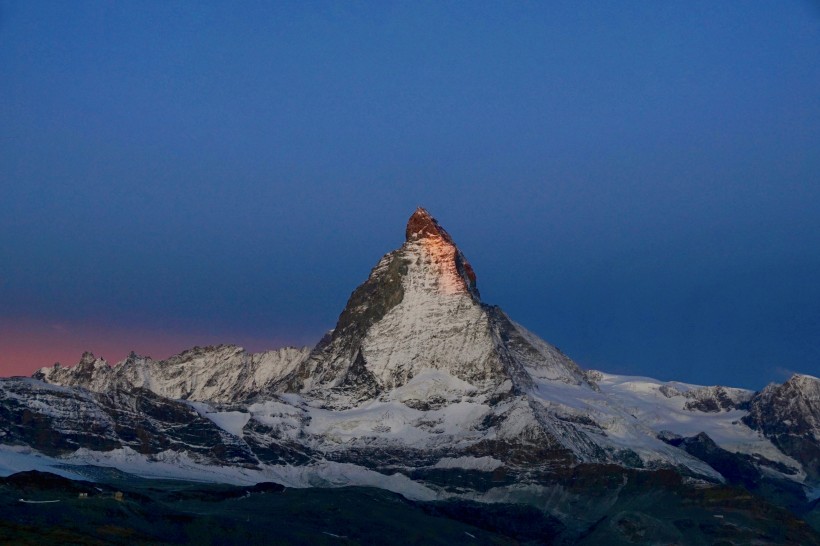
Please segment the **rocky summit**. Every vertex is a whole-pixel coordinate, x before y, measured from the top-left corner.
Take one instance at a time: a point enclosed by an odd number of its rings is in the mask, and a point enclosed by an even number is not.
[[[501,308],[481,302],[474,270],[452,238],[427,211],[419,207],[407,222],[404,244],[380,259],[364,282],[353,291],[334,328],[314,348],[286,348],[253,355],[236,346],[198,347],[162,361],[134,354],[113,366],[87,352],[76,366],[42,368],[30,379],[0,379],[0,456],[64,469],[111,467],[137,474],[230,483],[274,482],[293,487],[373,486],[392,491],[418,502],[470,502],[482,505],[527,506],[550,520],[548,541],[602,541],[699,543],[725,536],[741,537],[739,543],[820,543],[809,524],[815,522],[820,485],[820,380],[803,374],[757,393],[723,386],[702,386],[583,370],[561,351],[509,318]],[[651,498],[668,499],[659,507]]]

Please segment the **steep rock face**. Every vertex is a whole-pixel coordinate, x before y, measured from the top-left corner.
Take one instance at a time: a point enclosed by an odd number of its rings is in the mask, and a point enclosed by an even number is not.
[[[407,241],[424,240],[431,252],[439,255],[437,262],[451,279],[447,282],[455,284],[463,283],[465,289],[478,299],[479,295],[476,285],[476,276],[472,267],[466,258],[456,246],[452,238],[424,208],[418,208],[413,214],[408,221],[405,234]],[[461,280],[459,281],[453,278],[456,274]]]
[[[257,459],[245,444],[216,426],[212,421],[201,417],[189,405],[162,397],[144,389],[116,390],[106,393],[98,393],[52,385],[29,379],[0,379],[0,437],[4,444],[28,446],[48,455],[66,455],[81,449],[104,452],[127,448],[144,455],[154,456],[164,452],[185,452],[208,464],[254,465]]]
[[[788,381],[781,385],[771,384],[759,393],[750,401],[749,414],[743,418],[744,423],[753,428],[760,431],[785,453],[802,463],[810,477],[820,481],[820,379],[811,376],[794,374]]]
[[[422,208],[409,218],[404,245],[383,257],[366,280],[353,293],[335,328],[278,387],[280,393],[298,393],[301,406],[283,412],[280,404],[272,416],[260,407],[254,421],[273,423],[285,418],[294,428],[273,427],[280,439],[302,444],[332,460],[359,464],[382,470],[399,466],[426,466],[441,460],[488,458],[505,467],[508,475],[581,462],[614,462],[628,466],[654,468],[670,466],[691,468],[691,473],[719,480],[716,473],[700,462],[656,439],[655,433],[638,425],[626,409],[612,409],[578,366],[555,348],[508,318],[500,308],[480,303],[472,269],[450,235]]]
[[[235,402],[268,392],[272,385],[292,370],[309,353],[307,349],[285,348],[252,355],[239,347],[227,345],[210,347],[196,347],[161,362],[132,353],[129,357],[113,366],[89,353],[85,353],[78,365],[68,368],[58,366],[43,368],[34,374],[35,378],[54,384],[83,387],[96,392],[107,392],[117,389],[144,388],[164,397],[175,399],[206,400],[217,402]]]
[[[418,209],[408,221],[405,242],[400,249],[386,255],[372,271],[367,281],[354,291],[333,332],[286,380],[281,390],[302,392],[337,408],[350,407],[402,386],[425,370],[441,370],[474,386],[480,394],[523,392],[533,386],[526,368],[551,379],[574,384],[586,384],[583,373],[573,362],[558,351],[516,325],[498,308],[485,306],[480,302],[474,271],[449,234],[423,209]]]
[[[37,379],[56,384],[73,387],[77,386],[86,388],[90,390],[99,391],[107,389],[110,384],[111,371],[108,362],[101,358],[97,358],[91,352],[87,351],[82,354],[80,361],[75,366],[66,368],[57,363],[52,367],[41,368],[32,376]]]

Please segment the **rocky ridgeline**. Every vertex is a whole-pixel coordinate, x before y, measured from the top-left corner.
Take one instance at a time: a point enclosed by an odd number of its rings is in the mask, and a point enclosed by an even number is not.
[[[99,392],[106,392],[121,389],[144,388],[166,398],[190,400],[205,400],[222,403],[245,401],[270,392],[274,384],[290,371],[310,353],[307,348],[298,349],[290,347],[262,353],[250,354],[240,347],[229,345],[196,347],[166,360],[157,360],[132,353],[124,360],[112,366],[102,358],[97,358],[90,352],[84,353],[79,363],[71,368],[57,365],[40,369],[32,377],[46,382],[65,386],[80,387]]]
[[[820,485],[820,379],[797,375],[783,385],[773,385],[758,393],[725,387],[704,387],[583,371],[563,353],[509,318],[500,308],[481,302],[473,269],[450,236],[427,211],[418,208],[408,221],[402,246],[384,256],[350,298],[334,329],[312,349],[287,348],[253,355],[236,346],[199,347],[162,361],[133,354],[113,366],[87,352],[76,366],[43,368],[30,380],[0,380],[0,442],[9,445],[25,445],[49,454],[77,456],[77,450],[99,453],[126,447],[153,460],[183,453],[199,465],[235,465],[265,473],[273,468],[299,467],[302,476],[331,464],[346,477],[335,477],[330,483],[356,483],[357,468],[413,483],[410,494],[534,503],[538,506],[576,468],[645,473],[649,488],[657,472],[668,472],[701,485],[726,481],[762,495],[784,490],[790,507],[807,503],[805,494]]]
[[[820,480],[820,380],[810,376],[795,374],[783,385],[771,384],[753,398],[749,404],[749,414],[743,418],[743,422],[764,434],[782,451],[801,463],[812,480]]]

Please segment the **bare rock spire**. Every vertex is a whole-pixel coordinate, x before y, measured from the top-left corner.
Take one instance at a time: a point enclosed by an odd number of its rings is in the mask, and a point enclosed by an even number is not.
[[[408,221],[406,229],[406,240],[410,241],[415,239],[433,236],[440,236],[452,244],[452,239],[446,231],[438,223],[436,219],[432,217],[426,209],[418,207],[411,216]]]
[[[427,210],[422,207],[418,207],[411,216],[408,221],[406,229],[406,241],[412,241],[425,238],[432,239],[438,238],[454,249],[453,256],[455,266],[460,276],[464,279],[465,288],[478,298],[478,292],[476,286],[476,276],[472,267],[458,248],[449,234]]]

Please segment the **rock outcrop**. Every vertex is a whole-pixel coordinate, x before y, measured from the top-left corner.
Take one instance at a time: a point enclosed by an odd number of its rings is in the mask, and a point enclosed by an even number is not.
[[[67,386],[76,386],[99,392],[106,392],[118,389],[143,388],[166,398],[225,403],[245,401],[269,394],[274,385],[286,375],[302,360],[308,356],[310,350],[289,347],[261,353],[251,354],[240,347],[229,345],[196,347],[166,360],[154,360],[150,357],[138,355],[132,352],[126,359],[112,366],[103,359],[96,358],[90,353],[86,353],[75,367],[54,366],[40,369],[32,377],[46,382]]]
[[[806,375],[795,374],[782,385],[772,384],[756,395],[749,403],[749,414],[743,418],[743,422],[754,429],[760,431],[785,453],[802,463],[810,477],[820,480],[820,379]]]

